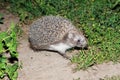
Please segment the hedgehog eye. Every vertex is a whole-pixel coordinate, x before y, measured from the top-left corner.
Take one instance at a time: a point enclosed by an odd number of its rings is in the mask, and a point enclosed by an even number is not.
[[[79,42],[80,42],[80,40],[76,41]]]

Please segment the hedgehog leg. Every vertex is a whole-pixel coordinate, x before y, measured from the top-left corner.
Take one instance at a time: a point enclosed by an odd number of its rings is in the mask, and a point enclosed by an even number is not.
[[[65,54],[61,56],[63,56],[63,57],[70,60],[71,58]]]
[[[60,55],[67,59],[70,59],[70,57],[66,55],[66,53],[59,52]]]

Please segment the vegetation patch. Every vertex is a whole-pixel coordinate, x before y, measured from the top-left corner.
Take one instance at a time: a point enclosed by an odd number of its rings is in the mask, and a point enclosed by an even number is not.
[[[72,62],[74,62],[78,64],[78,69],[86,69],[86,68],[95,64],[97,64],[110,61],[116,62],[120,61],[120,35],[119,36],[120,32],[120,27],[116,27],[116,28],[109,27],[109,28],[104,26],[100,26],[94,25],[94,27],[93,25],[91,30],[90,28],[92,27],[84,27],[85,29],[86,36],[88,37],[89,46],[88,50],[81,50],[78,55],[77,55],[72,58]]]
[[[26,20],[35,18],[40,17],[44,15],[60,15],[65,17],[69,19],[78,27],[84,32],[88,40],[89,47],[88,50],[79,50],[81,51],[70,60],[74,63],[77,63],[78,66],[77,69],[85,69],[95,64],[97,64],[110,61],[119,62],[120,60],[120,17],[120,9],[119,4],[120,6],[120,0],[1,0],[1,2],[7,3],[7,9],[15,13],[20,17],[21,21],[25,22]]]
[[[113,76],[111,77],[106,77],[103,79],[99,79],[102,80],[120,80],[120,76]]]
[[[17,43],[16,38],[17,38],[15,30],[14,25],[12,24],[10,29],[9,30],[5,32],[1,32],[0,35],[0,80],[4,78],[4,77],[8,77],[9,79],[10,80],[17,80],[18,73],[17,70],[19,68],[18,61],[18,56],[17,47]]]

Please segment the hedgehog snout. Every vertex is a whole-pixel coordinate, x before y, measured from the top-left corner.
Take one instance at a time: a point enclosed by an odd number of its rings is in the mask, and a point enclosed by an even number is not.
[[[81,42],[81,47],[83,48],[87,48],[88,46],[87,40],[86,39],[82,41]]]
[[[88,47],[87,40],[84,36],[82,37],[81,37],[77,40],[77,44],[76,47],[85,48],[87,48]]]

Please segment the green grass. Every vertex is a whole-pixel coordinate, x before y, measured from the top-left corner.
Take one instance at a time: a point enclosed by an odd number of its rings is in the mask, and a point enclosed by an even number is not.
[[[119,62],[120,60],[120,10],[119,3],[120,5],[120,0],[1,0],[1,2],[7,3],[7,9],[15,13],[20,17],[21,21],[26,22],[26,20],[40,17],[44,15],[60,15],[69,19],[78,27],[84,32],[88,40],[89,48],[88,50],[82,50],[77,54],[79,55],[75,55],[71,60],[73,63],[77,63],[78,66],[77,69],[85,69],[95,64],[99,64],[105,62],[111,61],[115,62]]]
[[[93,27],[92,25],[92,29],[91,31],[90,27],[88,27],[86,28],[87,27],[83,27],[87,29],[85,29],[86,36],[88,37],[89,46],[89,49],[88,50],[84,50],[80,51],[80,53],[72,58],[72,62],[74,62],[78,64],[78,69],[84,68],[82,69],[84,69],[95,64],[97,64],[110,61],[117,62],[115,61],[120,61],[120,35],[119,36],[120,32],[120,28],[118,27],[114,28],[110,27],[107,28],[103,26],[98,26],[97,29],[95,24]]]

